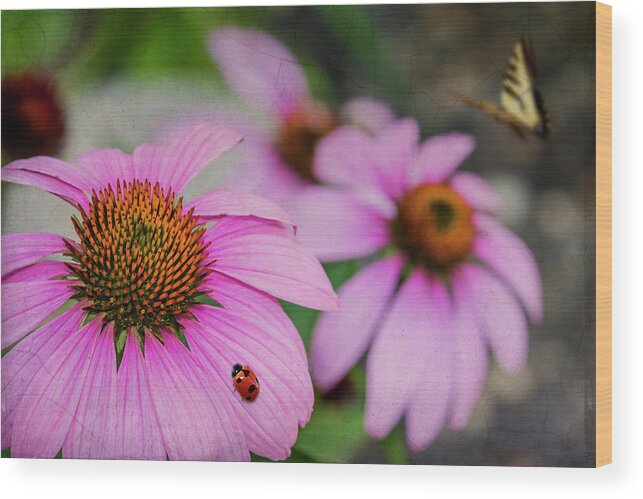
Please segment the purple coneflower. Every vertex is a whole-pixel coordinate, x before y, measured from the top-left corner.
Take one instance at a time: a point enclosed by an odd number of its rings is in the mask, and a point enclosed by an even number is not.
[[[480,394],[487,371],[487,348],[491,349],[500,366],[509,373],[517,372],[526,361],[528,341],[527,317],[536,324],[542,317],[541,283],[535,259],[525,244],[492,216],[501,206],[492,188],[477,175],[455,171],[476,146],[472,137],[458,133],[435,136],[420,144],[417,122],[406,118],[393,123],[373,137],[356,128],[341,127],[320,142],[314,164],[315,175],[327,185],[310,186],[300,194],[294,205],[300,224],[299,238],[323,261],[368,258],[367,264],[339,289],[340,311],[321,314],[312,339],[312,378],[323,391],[333,388],[369,348],[366,364],[367,374],[365,429],[377,439],[386,436],[401,417],[405,416],[407,440],[412,451],[426,448],[445,425],[458,430],[465,425]]]
[[[369,131],[376,130],[393,119],[393,113],[387,105],[369,98],[357,98],[349,101],[338,114],[329,106],[313,99],[303,71],[292,52],[280,42],[263,32],[233,28],[222,28],[213,35],[210,42],[210,50],[231,89],[240,97],[251,111],[254,120],[243,119],[243,113],[220,110],[211,114],[216,117],[218,113],[228,123],[232,123],[244,134],[244,157],[235,166],[235,175],[227,184],[232,188],[255,192],[284,206],[288,204],[290,197],[306,185],[317,182],[312,166],[316,144],[323,137],[343,123],[353,124]]]
[[[72,240],[50,233],[14,233],[2,237],[2,349],[10,348],[2,360],[2,446],[18,457],[53,457],[61,450],[64,458],[248,460],[250,451],[275,460],[288,457],[299,428],[308,422],[314,400],[302,340],[275,298],[280,298],[313,308],[335,309],[337,299],[318,261],[294,241],[289,218],[280,208],[254,195],[216,189],[186,204],[180,192],[206,165],[241,139],[237,133],[214,125],[198,125],[182,131],[172,143],[140,145],[131,156],[116,149],[90,151],[78,157],[79,168],[46,156],[16,161],[3,168],[2,180],[38,187],[64,199],[79,210],[71,220],[78,239]],[[242,399],[232,386],[232,367],[238,363],[251,366],[261,384],[261,393],[252,403]]]

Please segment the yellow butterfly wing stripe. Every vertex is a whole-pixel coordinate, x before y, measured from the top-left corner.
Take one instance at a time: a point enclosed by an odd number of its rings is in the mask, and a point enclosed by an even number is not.
[[[501,107],[525,127],[534,131],[540,129],[543,118],[534,88],[535,72],[531,45],[528,39],[523,38],[515,44],[513,52],[508,63],[501,93]]]

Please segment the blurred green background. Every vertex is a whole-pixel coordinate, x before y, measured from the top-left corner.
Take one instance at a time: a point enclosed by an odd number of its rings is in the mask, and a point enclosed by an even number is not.
[[[301,432],[290,461],[333,462],[593,466],[594,426],[593,388],[594,372],[594,160],[595,108],[594,3],[569,3],[342,6],[18,11],[2,12],[2,76],[27,69],[42,71],[57,81],[68,123],[61,157],[70,160],[84,150],[110,146],[129,150],[152,137],[157,127],[188,108],[228,102],[230,95],[206,49],[206,39],[220,25],[250,26],[267,31],[288,45],[303,66],[316,98],[338,106],[349,97],[372,96],[390,103],[398,114],[417,117],[424,136],[455,130],[473,133],[479,148],[463,167],[481,174],[496,187],[505,204],[500,218],[522,237],[536,254],[544,282],[545,322],[531,331],[529,364],[523,372],[510,378],[492,364],[483,395],[467,428],[458,434],[445,430],[432,446],[418,454],[407,453],[401,426],[382,442],[371,441],[362,430],[364,371],[359,364],[337,390],[326,397],[318,393],[311,422]],[[497,102],[504,67],[513,43],[523,35],[531,36],[540,69],[539,85],[551,111],[553,129],[550,140],[518,139],[508,128],[452,99],[449,89]],[[25,187],[2,185],[2,231],[55,230],[71,235],[70,207]],[[307,345],[317,313],[284,303]],[[360,267],[357,261],[326,266],[334,286],[338,286]],[[211,171],[187,196],[195,195],[217,186],[221,172]]]

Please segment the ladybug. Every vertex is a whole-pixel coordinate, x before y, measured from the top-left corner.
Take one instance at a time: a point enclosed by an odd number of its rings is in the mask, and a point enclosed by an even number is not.
[[[258,396],[260,391],[260,387],[258,379],[254,372],[246,365],[237,364],[233,366],[232,371],[233,385],[244,401],[251,402],[255,400]]]

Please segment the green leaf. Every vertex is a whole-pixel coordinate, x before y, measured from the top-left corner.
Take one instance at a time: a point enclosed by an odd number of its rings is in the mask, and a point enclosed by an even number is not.
[[[394,429],[385,439],[380,442],[380,449],[386,460],[390,464],[408,464],[409,460],[408,450],[406,444],[404,430],[402,425],[397,425]]]
[[[287,302],[281,302],[283,309],[293,322],[303,341],[307,349],[309,346],[312,334],[312,330],[319,315],[319,311],[309,309]]]
[[[339,402],[325,400],[321,394],[317,393],[315,404],[311,419],[307,426],[300,430],[298,439],[294,447],[294,451],[307,456],[317,462],[332,463],[349,463],[351,459],[369,439],[363,429],[364,393],[365,377],[364,368],[358,365],[349,376],[355,388],[354,395],[351,399]]]
[[[337,290],[364,265],[362,260],[349,260],[347,261],[325,264],[324,267],[331,282],[335,290]]]
[[[6,11],[2,12],[2,73],[32,68],[46,69],[59,55],[61,51],[66,47],[72,27],[80,15],[80,11],[66,10],[46,10]]]
[[[291,449],[291,454],[288,458],[279,462],[285,462],[308,463],[313,463],[318,462],[310,456],[295,449]],[[274,461],[251,453],[251,462],[260,462],[273,463]]]
[[[163,8],[159,9],[100,9],[100,21],[91,39],[91,53],[75,68],[77,77],[87,83],[112,77],[116,74],[139,78],[145,81],[160,75],[191,75],[196,78],[210,78],[213,85],[217,84],[216,67],[207,50],[208,37],[219,26],[229,24],[234,25],[253,24],[260,20],[262,12],[257,9],[213,8]]]
[[[200,295],[195,298],[196,302],[205,304],[213,306],[219,308],[224,308],[221,304],[208,295]]]
[[[122,355],[122,353],[125,347],[127,336],[127,330],[125,329],[118,333],[115,343],[117,356],[118,355]]]

